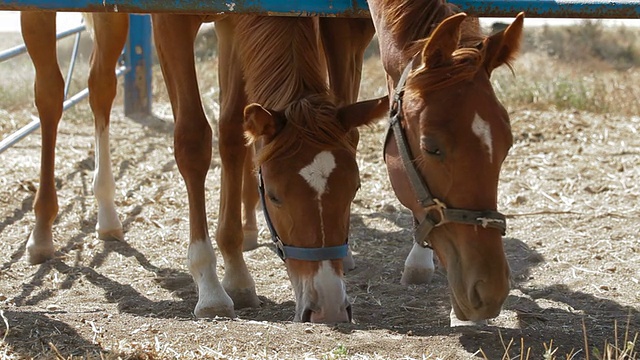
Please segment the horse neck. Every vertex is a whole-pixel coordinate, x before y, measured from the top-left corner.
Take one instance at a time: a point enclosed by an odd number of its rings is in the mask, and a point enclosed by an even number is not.
[[[243,62],[244,73],[247,94],[250,102],[257,102],[268,108],[280,111],[290,103],[311,94],[327,93],[326,76],[326,69],[323,61],[324,55],[321,50],[317,28],[317,20],[312,18],[270,17],[247,16],[238,23],[237,31],[238,37],[238,53]]]

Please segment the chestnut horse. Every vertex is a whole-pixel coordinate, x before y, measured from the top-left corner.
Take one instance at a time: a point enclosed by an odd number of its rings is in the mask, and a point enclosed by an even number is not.
[[[343,278],[343,264],[349,228],[350,204],[359,186],[359,178],[355,155],[357,140],[356,127],[370,122],[388,110],[387,100],[380,99],[349,105],[358,95],[353,84],[360,76],[349,73],[358,68],[365,45],[347,44],[351,51],[333,56],[339,44],[326,44],[331,83],[340,98],[336,101],[326,85],[327,70],[320,40],[349,38],[349,33],[331,33],[351,29],[349,24],[319,31],[319,19],[264,17],[241,15],[204,17],[184,15],[153,14],[154,39],[172,105],[175,121],[175,158],[188,190],[190,230],[188,266],[198,288],[198,301],[194,313],[199,317],[234,316],[234,308],[259,306],[254,283],[243,257],[242,250],[256,246],[255,210],[258,200],[256,178],[252,168],[253,153],[247,145],[247,139],[258,146],[256,165],[260,173],[264,212],[269,222],[279,253],[285,262],[296,298],[295,321],[334,322],[351,321],[351,307],[347,298]],[[225,273],[220,284],[216,271],[216,257],[208,232],[205,208],[205,178],[210,165],[212,133],[202,108],[195,71],[193,42],[201,23],[215,19],[218,38],[221,115],[219,119],[219,147],[222,163],[220,205],[216,240],[223,257]],[[354,40],[364,37],[354,31]],[[242,224],[242,204],[246,224]],[[372,35],[372,25],[365,34]]]
[[[506,228],[505,217],[496,211],[498,182],[501,166],[513,142],[508,114],[495,95],[490,80],[491,71],[502,65],[509,65],[519,48],[524,16],[519,14],[513,24],[500,33],[487,37],[481,34],[478,21],[467,17],[442,0],[369,0],[369,6],[379,40],[382,61],[387,75],[392,110],[389,133],[385,142],[385,159],[391,183],[400,202],[412,211],[416,224],[415,243],[407,258],[401,281],[406,284],[427,283],[433,271],[432,247],[446,269],[452,306],[451,321],[455,323],[454,313],[459,320],[480,321],[497,316],[509,292],[510,282],[509,268],[503,249],[502,236]]]
[[[27,242],[27,260],[33,264],[41,263],[54,256],[52,226],[58,212],[58,204],[54,177],[55,149],[58,125],[62,116],[64,96],[64,81],[57,62],[56,47],[56,12],[25,11],[21,13],[22,36],[35,68],[35,101],[41,124],[41,135],[42,139],[40,173],[40,184],[34,200],[35,224]],[[123,228],[116,212],[114,203],[115,185],[111,167],[109,144],[109,126],[112,103],[116,93],[117,82],[115,71],[116,64],[127,38],[129,18],[127,14],[103,14],[95,13],[88,18],[93,24],[94,45],[90,60],[89,89],[89,102],[94,115],[95,131],[95,170],[93,182],[93,188],[98,204],[98,216],[96,229],[100,238],[123,239]]]

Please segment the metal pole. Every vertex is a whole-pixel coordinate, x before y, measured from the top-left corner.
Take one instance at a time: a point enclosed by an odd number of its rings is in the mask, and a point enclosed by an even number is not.
[[[25,53],[26,53],[26,46],[23,44],[8,49],[0,52],[0,62],[2,62]],[[85,25],[83,24],[67,30],[59,33],[56,35],[56,39],[60,40],[61,39],[74,34],[79,33],[85,30]]]
[[[150,15],[135,15],[131,14],[130,19],[129,41],[125,47],[125,57],[127,62],[127,66],[130,70],[125,76],[124,112],[126,116],[139,113],[147,114],[151,112],[151,101],[152,93],[151,89],[152,67],[151,23]]]
[[[27,125],[23,127],[14,133],[8,136],[0,142],[0,154],[40,127],[40,119],[32,115],[32,121]],[[87,88],[85,88],[67,100],[64,101],[63,106],[63,111],[65,111],[88,96],[89,92]],[[116,70],[116,76],[120,76],[128,70],[123,66]]]
[[[74,44],[70,58],[70,61],[64,88],[64,98],[66,101],[68,94],[69,88],[71,83],[79,48],[81,36],[81,32],[78,32],[75,37]]]

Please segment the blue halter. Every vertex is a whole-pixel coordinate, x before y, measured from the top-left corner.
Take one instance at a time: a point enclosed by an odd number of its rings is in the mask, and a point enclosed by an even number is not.
[[[304,248],[284,245],[281,239],[278,235],[268,213],[265,196],[265,191],[261,168],[258,171],[259,192],[265,220],[270,232],[276,248],[276,253],[284,262],[287,258],[308,261],[313,261],[336,260],[346,257],[348,253],[348,242],[343,245],[330,247],[312,248]]]

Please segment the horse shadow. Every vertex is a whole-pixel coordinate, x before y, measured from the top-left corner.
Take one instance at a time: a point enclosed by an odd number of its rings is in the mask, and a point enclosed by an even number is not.
[[[190,319],[194,318],[192,311],[197,301],[197,296],[195,286],[190,275],[184,272],[171,268],[159,267],[150,262],[144,254],[124,241],[107,241],[101,242],[102,247],[101,251],[91,254],[91,261],[86,266],[81,263],[84,256],[84,248],[78,246],[82,239],[87,239],[93,237],[93,227],[80,232],[70,239],[67,244],[56,252],[56,257],[41,264],[31,278],[29,282],[22,285],[22,291],[12,298],[12,302],[19,306],[35,306],[56,295],[58,291],[71,289],[77,281],[85,280],[103,291],[103,296],[107,302],[116,304],[119,312],[145,317]],[[134,258],[139,265],[146,270],[154,274],[154,282],[180,299],[155,301],[151,300],[130,285],[119,282],[103,274],[98,270],[112,254],[118,254],[127,258]],[[56,290],[41,288],[50,276],[55,271],[64,275]],[[139,208],[134,208],[127,221],[140,212]],[[76,254],[74,259],[62,260],[74,250]]]
[[[57,353],[72,357],[101,358],[105,351],[97,339],[90,341],[79,334],[77,330],[68,323],[55,319],[56,313],[51,311],[46,313],[30,311],[20,311],[6,310],[2,314],[8,327],[5,331],[3,342],[11,348],[13,352],[19,354],[21,358],[42,358],[43,352],[51,354]]]
[[[637,308],[622,305],[613,300],[601,298],[583,292],[571,290],[565,285],[532,286],[527,281],[533,277],[531,270],[545,263],[544,257],[518,238],[504,238],[504,247],[511,270],[512,290],[503,307],[503,315],[486,325],[469,327],[449,327],[450,302],[447,278],[443,269],[438,268],[430,284],[405,286],[400,285],[400,279],[406,257],[412,246],[412,218],[409,212],[381,212],[352,216],[352,232],[358,245],[357,269],[346,274],[348,293],[353,299],[355,323],[335,325],[333,330],[347,334],[357,330],[383,329],[408,336],[458,336],[460,344],[470,354],[491,359],[502,358],[507,352],[513,357],[520,355],[520,340],[524,339],[525,352],[530,348],[532,358],[542,358],[545,353],[544,344],[557,350],[557,354],[579,353],[585,347],[583,328],[587,330],[588,344],[602,348],[605,341],[613,342],[615,333],[621,334],[628,329],[632,336],[640,327],[640,313]],[[383,220],[396,226],[401,230],[386,232],[367,224],[375,224]],[[539,299],[555,302],[555,307],[542,307],[537,303]],[[614,330],[615,321],[620,326]]]
[[[157,267],[144,254],[126,242],[112,241],[99,242],[103,248],[88,255],[85,250],[85,241],[94,237],[96,220],[95,214],[93,218],[80,220],[75,234],[66,240],[65,244],[57,247],[55,258],[40,265],[27,284],[23,284],[19,293],[10,300],[18,306],[36,305],[54,296],[56,291],[42,288],[51,273],[57,271],[64,276],[58,288],[62,290],[69,289],[80,279],[85,279],[103,290],[107,301],[118,304],[118,310],[132,315],[193,319],[192,311],[197,301],[196,289],[190,274],[171,268]],[[102,274],[97,270],[111,254],[118,254],[124,257],[133,258],[146,270],[154,274],[154,281],[161,287],[170,292],[180,300],[174,301],[152,301],[129,285],[117,282]],[[69,201],[60,209],[57,219],[62,219],[76,213],[86,214],[91,212],[88,204],[93,201],[90,171],[94,170],[94,155],[89,154],[75,163],[72,171],[66,174],[64,178],[56,178],[56,188],[59,193],[73,182],[80,181],[82,189],[74,195],[77,201]],[[11,215],[0,223],[0,233],[21,221],[32,209],[34,196],[33,191]],[[115,173],[116,183],[125,176],[132,163],[144,161],[154,149],[153,144],[136,153],[135,158],[122,161],[119,165],[120,170]],[[7,271],[25,256],[26,238],[0,267],[1,272]],[[147,203],[128,209],[121,219],[126,234]],[[163,171],[172,171],[175,167],[175,161],[169,161],[162,167]],[[148,125],[149,136],[157,136],[158,126]],[[83,257],[92,257],[88,265],[82,265]],[[144,185],[144,179],[132,187],[137,188]],[[68,257],[75,252],[75,259]],[[158,122],[147,119],[150,123]],[[173,131],[171,123],[169,131]]]

